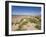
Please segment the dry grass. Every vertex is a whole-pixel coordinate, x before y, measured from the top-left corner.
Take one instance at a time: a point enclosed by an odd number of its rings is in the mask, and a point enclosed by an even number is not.
[[[12,31],[17,31],[30,30],[40,30],[41,28],[41,16],[13,16],[12,19]]]

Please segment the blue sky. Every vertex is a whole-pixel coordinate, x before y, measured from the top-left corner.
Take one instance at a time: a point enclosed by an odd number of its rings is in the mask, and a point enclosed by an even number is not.
[[[12,15],[37,15],[35,16],[40,15],[41,15],[41,7],[35,7],[29,6],[31,7],[27,6],[12,6]]]

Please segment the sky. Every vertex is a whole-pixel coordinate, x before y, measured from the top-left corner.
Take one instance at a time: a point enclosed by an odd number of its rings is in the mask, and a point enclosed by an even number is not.
[[[37,7],[27,6],[12,6],[12,15],[31,15],[36,16],[34,15],[38,16],[36,15],[41,15],[41,7]]]

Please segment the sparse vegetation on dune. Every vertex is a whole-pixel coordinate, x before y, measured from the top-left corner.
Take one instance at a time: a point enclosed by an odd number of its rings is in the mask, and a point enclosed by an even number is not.
[[[12,17],[13,19],[12,19],[12,26],[15,26],[15,28],[18,27],[17,29],[14,29],[14,27],[12,27],[13,32],[15,30],[15,31],[29,30],[30,29],[30,30],[35,30],[36,29],[36,30],[40,30],[41,29],[41,16],[18,16],[16,17],[16,16],[14,16]],[[14,23],[14,22],[16,22]],[[16,24],[14,25],[14,24]],[[30,24],[29,24],[30,23]],[[18,25],[17,25],[18,24]],[[31,28],[32,28],[32,29]],[[14,30],[13,29],[14,29]]]

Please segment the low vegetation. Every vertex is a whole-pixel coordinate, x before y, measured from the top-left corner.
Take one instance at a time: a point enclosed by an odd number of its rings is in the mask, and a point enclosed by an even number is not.
[[[28,22],[36,24],[34,27],[35,28],[39,30],[41,29],[41,18],[42,17],[38,16],[33,17],[33,15],[31,19],[31,17],[27,18],[29,17],[21,18],[20,16],[21,20],[20,21],[15,23],[15,27],[18,23],[19,25],[17,30],[16,28],[16,31],[23,30],[27,30],[25,29],[21,29],[23,25],[27,25],[28,23]],[[12,25],[14,24],[13,22]],[[24,16],[23,15],[23,17],[24,17]],[[16,18],[15,17],[15,19],[16,19]],[[19,19],[18,18],[18,20],[19,20]],[[31,24],[30,23],[30,25],[31,25]]]

